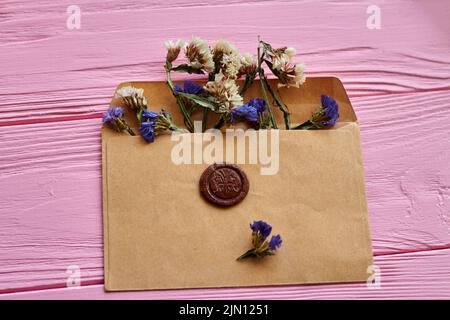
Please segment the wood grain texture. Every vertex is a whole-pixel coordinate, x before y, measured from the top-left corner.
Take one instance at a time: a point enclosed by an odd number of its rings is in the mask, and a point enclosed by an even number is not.
[[[450,6],[445,0],[434,5],[428,1],[382,1],[382,30],[369,30],[366,26],[368,1],[325,1],[321,2],[299,1],[233,1],[218,5],[216,1],[189,2],[185,1],[154,1],[138,4],[134,1],[77,1],[82,13],[80,30],[67,30],[65,10],[73,1],[65,0],[61,2],[44,1],[38,5],[31,1],[19,6],[17,1],[8,1],[2,10],[0,52],[1,75],[0,80],[0,124],[22,123],[26,121],[73,119],[88,116],[97,116],[105,109],[114,87],[120,82],[131,80],[163,80],[164,40],[181,37],[187,39],[193,34],[197,34],[212,42],[221,36],[231,40],[244,52],[248,51],[255,53],[257,34],[277,45],[294,45],[298,50],[297,59],[306,62],[308,74],[339,76],[352,96],[361,95],[438,90],[450,89],[449,26],[448,17]]]
[[[382,17],[382,30],[366,29],[367,7],[373,1],[229,1],[225,4],[210,0],[194,1],[178,0],[170,1],[154,0],[138,3],[130,0],[76,1],[82,12],[81,30],[67,30],[66,25],[66,7],[75,3],[69,0],[41,2],[6,0],[0,9],[0,225],[0,298],[271,298],[401,298],[449,298],[450,242],[450,144],[448,123],[450,119],[450,1],[379,1]],[[334,75],[342,79],[354,105],[360,123],[370,220],[376,264],[382,267],[382,290],[368,290],[365,284],[349,285],[170,291],[104,295],[101,285],[103,281],[101,213],[100,115],[106,109],[117,83],[129,80],[163,80],[164,39],[187,38],[196,33],[210,41],[222,37],[232,40],[244,52],[254,52],[257,34],[277,45],[292,45],[298,49],[296,60],[307,62],[307,75]],[[56,289],[65,287],[68,265],[80,265],[84,287],[78,290]]]

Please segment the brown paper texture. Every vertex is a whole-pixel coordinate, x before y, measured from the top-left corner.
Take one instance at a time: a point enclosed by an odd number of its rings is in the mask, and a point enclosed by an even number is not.
[[[177,142],[171,141],[170,135],[159,135],[153,144],[147,144],[140,138],[116,133],[106,127],[103,131],[103,214],[104,218],[105,290],[130,290],[223,287],[366,281],[369,275],[366,270],[373,263],[360,146],[359,129],[353,109],[340,81],[335,78],[308,78],[302,89],[282,89],[281,96],[292,112],[293,124],[305,121],[320,104],[320,94],[327,94],[333,97],[340,106],[340,122],[331,130],[289,131],[279,129],[279,172],[274,175],[260,175],[260,164],[238,164],[246,173],[250,182],[250,189],[246,198],[237,206],[221,208],[208,203],[201,197],[198,184],[200,176],[209,164],[187,164],[175,165],[171,160],[171,149]],[[236,262],[236,258],[251,247],[251,231],[248,225],[255,220],[265,220],[273,226],[273,234],[281,234],[284,243],[276,254],[260,260],[250,259]],[[145,89],[150,109],[157,111],[160,107],[172,112],[177,123],[182,124],[175,100],[164,83],[141,82],[131,84]],[[256,83],[247,94],[244,101],[252,97],[262,97]],[[121,105],[119,100],[113,99],[112,105]],[[282,115],[278,113],[278,124],[282,124]]]

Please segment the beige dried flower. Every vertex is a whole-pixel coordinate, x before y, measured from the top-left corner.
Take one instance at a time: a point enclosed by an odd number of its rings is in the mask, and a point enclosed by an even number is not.
[[[167,49],[167,54],[166,59],[168,62],[172,62],[176,60],[178,57],[181,49],[185,47],[185,43],[179,39],[175,41],[167,41],[165,42],[165,46]]]
[[[185,50],[185,54],[188,59],[193,67],[199,69],[203,69],[209,73],[214,73],[214,64],[211,50],[208,45],[205,41],[198,37],[192,37],[190,43],[186,46]]]
[[[132,86],[127,86],[121,88],[117,90],[114,97],[117,98],[122,98],[126,105],[132,109],[137,110],[146,109],[147,105],[147,100],[145,96],[144,95],[144,89],[140,88],[136,88]]]
[[[253,55],[249,53],[245,53],[241,58],[241,67],[238,74],[238,78],[244,75],[249,75],[247,76],[254,77],[256,74],[257,70],[257,66],[256,62],[253,57]]]
[[[278,87],[290,87],[292,86],[297,88],[304,83],[306,79],[305,74],[305,67],[304,63],[300,63],[295,65],[287,64],[283,65],[278,72],[278,77],[281,83],[278,83]]]
[[[243,99],[239,92],[239,88],[236,83],[235,80],[227,78],[221,73],[215,75],[215,80],[207,82],[204,88],[210,95],[214,96],[219,107],[219,111],[229,111],[234,107],[239,106],[243,104]]]
[[[296,54],[296,49],[292,47],[287,47],[289,48],[286,48],[284,53],[290,58],[294,57]]]
[[[213,53],[213,59],[215,66],[215,73],[223,72],[224,77],[232,79],[236,79],[238,74],[241,67],[241,58],[239,52],[235,46],[226,40],[222,39],[217,41],[212,51]]]

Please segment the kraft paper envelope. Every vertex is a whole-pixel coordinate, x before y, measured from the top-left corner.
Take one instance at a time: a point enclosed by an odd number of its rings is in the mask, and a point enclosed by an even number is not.
[[[246,173],[250,182],[249,194],[241,203],[229,208],[217,207],[205,201],[199,191],[199,178],[209,164],[174,164],[171,159],[171,149],[179,142],[171,141],[169,134],[158,136],[154,143],[146,144],[142,138],[116,133],[107,128],[103,128],[103,196],[105,271],[105,288],[110,291],[127,290],[250,286],[366,281],[368,268],[373,262],[357,119],[341,82],[335,78],[309,78],[300,89],[283,89],[279,92],[290,109],[293,124],[305,121],[320,104],[320,94],[331,95],[340,105],[340,120],[333,129],[300,131],[279,130],[279,171],[273,175],[261,175],[262,164],[238,164]],[[280,234],[284,242],[276,254],[259,260],[251,259],[236,262],[236,258],[251,247],[251,231],[248,225],[255,220],[265,220],[273,226],[273,234]],[[176,123],[183,124],[176,103],[165,83],[160,82],[122,83],[144,88],[151,109],[155,111],[162,107],[173,113]],[[256,82],[246,95],[244,102],[253,97],[262,97],[259,86]],[[276,109],[279,124],[283,123],[281,113]],[[113,99],[112,105],[122,105],[118,99]]]

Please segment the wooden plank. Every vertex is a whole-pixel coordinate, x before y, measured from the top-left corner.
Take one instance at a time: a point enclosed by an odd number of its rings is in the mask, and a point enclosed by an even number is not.
[[[381,4],[382,24],[381,30],[370,30],[366,27],[367,9],[372,1],[324,1],[320,3],[307,1],[296,2],[292,1],[230,1],[223,5],[211,0],[192,3],[184,0],[172,2],[154,1],[138,4],[128,0],[122,2],[78,1],[81,14],[81,30],[67,30],[65,11],[72,2],[67,0],[63,2],[41,1],[38,6],[32,1],[21,2],[9,1],[2,8],[0,51],[0,125],[96,116],[104,110],[117,84],[129,80],[163,80],[164,40],[181,37],[187,39],[193,34],[198,34],[211,42],[220,37],[230,38],[242,51],[255,52],[256,38],[258,34],[275,45],[292,45],[298,49],[297,59],[306,62],[308,75],[335,75],[341,77],[352,96],[449,89],[450,68],[448,34],[450,23],[447,17],[450,10],[450,3],[445,1],[436,5],[426,1],[391,1]]]
[[[66,288],[7,294],[0,295],[0,299],[135,299],[450,299],[450,293],[450,249],[380,256],[375,258],[375,264],[378,269],[377,274],[379,278],[379,286],[373,284],[369,287],[366,283],[350,284],[341,284],[310,286],[283,286],[251,288],[240,288],[154,291],[105,293],[102,285],[91,285],[75,288]]]
[[[97,283],[102,282],[101,181],[100,158],[100,118],[84,120],[0,127],[0,244],[0,290],[5,291],[64,286],[67,277],[66,270],[69,265],[78,265],[82,269],[84,282]],[[375,255],[445,248],[450,247],[450,172],[444,170],[450,161],[450,141],[448,137],[448,130],[450,91],[401,94],[374,97],[352,98],[361,125],[362,147],[365,169],[370,221]]]

